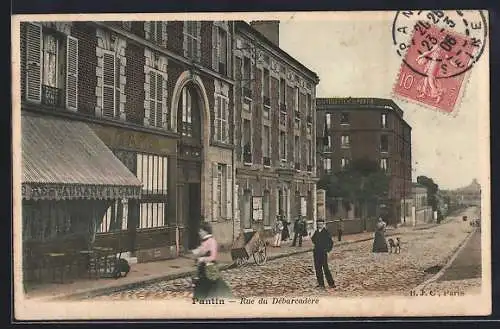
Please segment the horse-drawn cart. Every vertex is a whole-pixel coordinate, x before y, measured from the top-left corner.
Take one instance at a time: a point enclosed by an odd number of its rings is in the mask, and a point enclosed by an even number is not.
[[[262,265],[266,262],[267,258],[267,254],[266,245],[265,241],[261,238],[261,234],[257,231],[258,232],[251,232],[241,233],[233,244],[232,246],[231,253],[232,260],[239,266],[249,263],[248,262],[252,255],[254,260],[257,265]]]

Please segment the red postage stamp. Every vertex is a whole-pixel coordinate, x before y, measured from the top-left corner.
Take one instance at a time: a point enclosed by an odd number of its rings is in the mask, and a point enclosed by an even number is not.
[[[466,74],[471,67],[478,49],[477,40],[447,29],[438,27],[427,22],[420,21],[415,24],[413,34],[393,89],[394,94],[418,103],[449,113],[453,112],[456,106],[464,87]]]

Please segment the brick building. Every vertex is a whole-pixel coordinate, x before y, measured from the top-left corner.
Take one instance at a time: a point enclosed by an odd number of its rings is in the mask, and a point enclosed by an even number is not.
[[[22,22],[21,27],[21,86],[23,157],[23,215],[24,241],[42,244],[63,240],[70,235],[91,231],[90,238],[97,242],[116,241],[126,250],[135,251],[139,261],[171,257],[198,244],[197,228],[201,219],[213,222],[215,231],[222,243],[231,243],[233,236],[233,197],[232,193],[233,153],[233,80],[232,57],[233,23],[219,21],[83,22]]]
[[[270,231],[277,215],[281,214],[291,222],[299,214],[306,216],[311,228],[316,214],[316,203],[315,128],[315,88],[319,81],[318,76],[279,47],[279,21],[257,21],[251,23],[237,22],[235,26],[236,39],[234,51],[235,75],[235,161],[236,171],[235,204],[237,208],[235,212],[235,228],[248,232],[263,228]]]
[[[401,200],[411,198],[412,175],[411,166],[411,128],[403,118],[403,112],[396,103],[389,99],[369,98],[319,98],[316,100],[318,143],[317,162],[320,175],[331,172],[337,172],[348,166],[353,159],[367,158],[376,161],[385,172],[390,176],[389,191],[386,203],[388,207],[387,219],[391,225],[399,221],[401,210]]]

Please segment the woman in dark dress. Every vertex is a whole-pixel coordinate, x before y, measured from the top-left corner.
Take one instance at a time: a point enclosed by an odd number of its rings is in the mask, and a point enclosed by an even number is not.
[[[211,226],[207,223],[202,223],[199,233],[202,242],[199,247],[192,251],[194,255],[198,256],[197,262],[198,274],[198,278],[194,281],[195,285],[194,289],[193,298],[199,300],[214,297],[232,297],[231,289],[221,277],[217,265],[217,260],[218,246],[216,241],[212,234]]]
[[[381,217],[380,217],[376,226],[372,251],[377,253],[382,252],[388,252],[388,246],[385,237],[386,224]]]
[[[281,219],[283,223],[282,237],[282,241],[286,241],[290,238],[290,234],[288,226],[291,224],[285,220],[284,216],[282,216]]]

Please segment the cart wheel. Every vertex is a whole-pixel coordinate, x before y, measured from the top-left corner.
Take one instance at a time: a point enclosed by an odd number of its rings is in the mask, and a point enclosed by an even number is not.
[[[266,262],[267,258],[267,252],[265,243],[262,241],[261,241],[257,244],[254,254],[253,252],[253,257],[257,265],[262,265]]]

